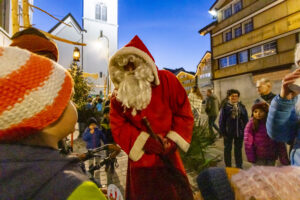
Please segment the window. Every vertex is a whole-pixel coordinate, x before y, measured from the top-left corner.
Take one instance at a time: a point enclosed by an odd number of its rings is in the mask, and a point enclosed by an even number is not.
[[[224,39],[225,42],[228,41],[232,40],[232,34],[231,30],[227,32],[225,32]]]
[[[209,72],[207,73],[205,73],[200,75],[200,79],[208,78],[211,77],[211,73]]]
[[[250,56],[251,60],[254,60],[262,57],[262,50],[261,46],[257,46],[259,47],[255,47],[251,49],[250,50]]]
[[[250,59],[253,60],[268,56],[275,54],[276,54],[277,45],[276,41],[275,41],[262,45],[258,46],[251,49],[250,50]]]
[[[237,63],[237,61],[236,54],[229,56],[229,66],[236,65]]]
[[[240,64],[241,63],[248,62],[248,51],[246,50],[247,51],[243,51],[238,54],[238,59]]]
[[[277,45],[276,41],[273,41],[273,42],[263,45],[263,48],[264,56],[268,56],[271,55],[276,54],[276,51]]]
[[[236,54],[233,54],[233,55],[226,57],[222,58],[219,60],[220,68],[224,68],[227,67],[234,65],[238,64],[237,63],[237,58]]]
[[[229,7],[223,11],[223,19],[225,19],[229,18],[232,14],[232,7],[231,6]]]
[[[251,32],[253,29],[253,23],[254,22],[250,21],[244,24],[244,32],[245,34]]]
[[[242,11],[242,2],[240,1],[234,4],[234,13],[236,13],[240,11],[241,9]]]
[[[236,38],[241,36],[242,34],[242,27],[241,26],[234,29],[234,37]]]
[[[95,19],[105,21],[107,21],[107,6],[106,6],[103,4],[96,4],[95,11]]]

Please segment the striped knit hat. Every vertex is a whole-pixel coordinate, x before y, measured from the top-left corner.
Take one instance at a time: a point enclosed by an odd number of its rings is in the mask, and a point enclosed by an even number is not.
[[[73,80],[68,71],[61,66],[47,58],[31,53],[29,51],[14,47],[0,47],[0,141],[16,141],[34,133],[46,127],[52,123],[58,120],[69,103],[73,87]]]

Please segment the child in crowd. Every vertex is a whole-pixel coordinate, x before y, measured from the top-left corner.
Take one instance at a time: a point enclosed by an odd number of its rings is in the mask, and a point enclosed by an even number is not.
[[[268,136],[266,128],[266,122],[268,111],[268,104],[264,102],[259,102],[261,103],[254,104],[252,108],[252,117],[246,126],[244,135],[245,149],[248,161],[256,165],[274,166],[278,156],[282,165],[288,165],[289,163],[286,147],[284,143],[274,141]]]
[[[106,138],[105,136],[99,128],[97,124],[98,124],[97,120],[93,117],[88,120],[88,126],[85,130],[83,135],[83,139],[87,144],[86,148],[88,149],[92,149],[97,148],[101,146],[101,140],[104,144],[108,143],[106,142]]]
[[[67,157],[59,154],[57,143],[73,131],[77,120],[77,112],[71,100],[73,88],[73,81],[69,73],[63,67],[48,59],[15,47],[1,47],[0,52],[0,170],[0,199],[38,199],[49,200],[54,199],[58,200],[93,199],[106,199],[105,197],[95,184],[91,182],[83,172],[78,164],[79,159],[76,157]]]
[[[86,143],[87,144],[86,148],[88,149],[92,149],[97,148],[101,146],[101,140],[103,144],[105,144],[107,143],[106,138],[102,131],[99,129],[97,120],[93,117],[88,120],[88,126],[85,130],[83,134],[83,139]],[[100,157],[94,157],[94,158],[89,160],[89,169],[93,168],[95,166],[100,163]],[[94,177],[94,174],[91,175]]]

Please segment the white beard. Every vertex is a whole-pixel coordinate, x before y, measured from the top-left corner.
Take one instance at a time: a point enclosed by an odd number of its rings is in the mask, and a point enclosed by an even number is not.
[[[152,92],[151,82],[153,82],[154,78],[151,68],[143,64],[138,67],[132,72],[124,71],[121,70],[117,72],[118,76],[123,78],[119,85],[117,93],[117,100],[121,102],[125,109],[125,111],[127,107],[128,109],[133,108],[131,113],[134,117],[136,115],[137,111],[145,109],[149,104],[151,100]]]

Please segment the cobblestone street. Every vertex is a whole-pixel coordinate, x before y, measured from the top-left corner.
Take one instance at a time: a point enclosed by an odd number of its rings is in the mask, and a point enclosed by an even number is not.
[[[117,186],[120,190],[124,197],[125,191],[128,160],[128,157],[125,152],[121,151],[121,152],[117,157],[117,163],[118,167],[116,167],[114,173],[106,172],[104,166],[99,170],[95,172],[95,178],[100,181],[103,187],[107,187],[111,183]],[[210,150],[206,153],[207,158],[212,158],[217,156],[220,158],[220,162],[216,165],[220,167],[225,167],[223,159],[223,138],[219,138],[213,146],[208,149]],[[74,142],[74,153],[82,153],[86,152],[85,142],[81,139],[76,139]],[[193,191],[197,191],[198,189],[196,181],[197,173],[191,170],[187,169],[187,173],[190,183],[192,187]],[[246,161],[246,157],[243,149],[243,167],[246,169],[252,165]],[[85,161],[86,169],[88,169],[88,162]],[[78,134],[75,133],[74,136],[76,138]],[[103,151],[103,158],[105,157],[105,153]],[[234,156],[232,159],[234,167]]]

